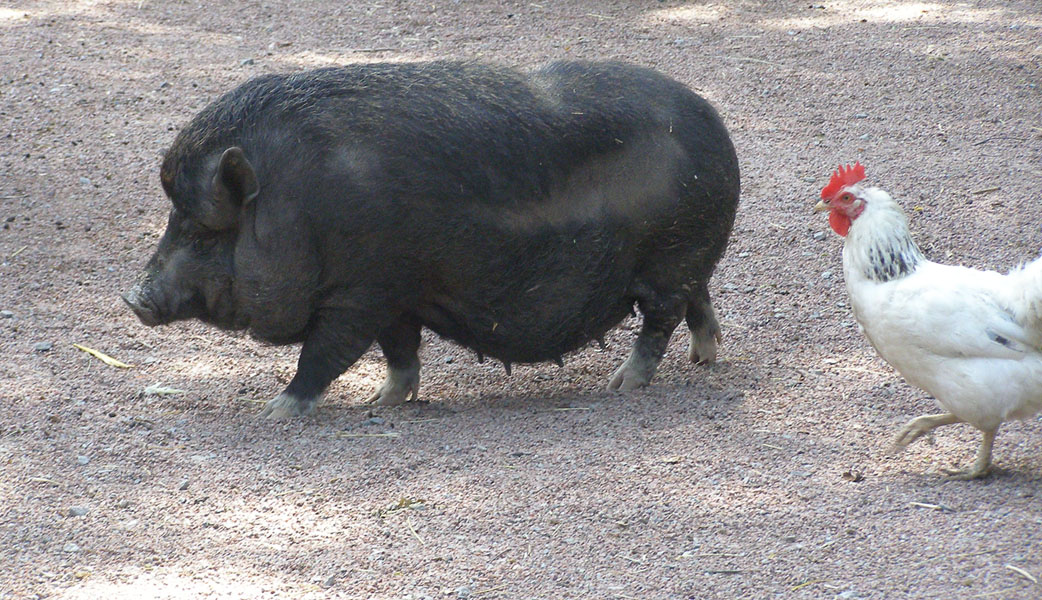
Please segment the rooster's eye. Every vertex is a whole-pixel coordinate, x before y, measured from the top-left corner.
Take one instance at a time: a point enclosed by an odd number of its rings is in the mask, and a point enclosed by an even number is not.
[[[844,202],[852,202],[854,199],[852,194],[848,192],[845,192],[840,196],[840,200]]]

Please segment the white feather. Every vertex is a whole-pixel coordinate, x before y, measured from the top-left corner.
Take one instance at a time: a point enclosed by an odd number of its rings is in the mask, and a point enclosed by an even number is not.
[[[843,257],[845,278],[855,317],[878,353],[910,382],[928,392],[949,412],[983,430],[991,430],[1007,419],[1028,417],[1042,410],[1042,262],[1037,260],[1006,275],[956,266],[941,265],[926,260],[911,239],[906,218],[898,205],[883,190],[855,185],[848,189],[865,202],[865,209],[854,221],[845,242]],[[879,262],[902,252],[915,264],[907,273],[884,281],[878,275],[887,269]]]

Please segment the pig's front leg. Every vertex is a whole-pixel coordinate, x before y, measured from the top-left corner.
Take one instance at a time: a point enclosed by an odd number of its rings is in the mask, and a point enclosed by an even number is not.
[[[397,406],[411,399],[416,400],[419,387],[420,362],[417,354],[421,340],[421,325],[417,319],[405,316],[377,334],[377,341],[381,347],[387,360],[388,370],[386,380],[369,399],[369,402],[381,406]]]
[[[307,414],[313,410],[326,388],[367,350],[375,338],[375,332],[359,324],[373,321],[373,314],[361,314],[356,310],[332,309],[320,309],[313,317],[313,322],[303,344],[295,376],[284,391],[266,404],[259,416],[274,419],[285,419]]]

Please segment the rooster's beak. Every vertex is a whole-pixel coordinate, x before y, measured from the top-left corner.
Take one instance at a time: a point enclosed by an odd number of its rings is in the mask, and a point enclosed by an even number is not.
[[[817,203],[813,209],[815,213],[822,212],[830,210],[830,206],[826,204],[824,200]]]

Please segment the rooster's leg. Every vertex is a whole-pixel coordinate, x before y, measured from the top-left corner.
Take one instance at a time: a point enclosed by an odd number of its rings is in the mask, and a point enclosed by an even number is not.
[[[899,450],[903,449],[918,438],[927,433],[940,426],[963,422],[960,418],[951,413],[941,413],[943,414],[928,415],[922,416],[912,420],[902,429],[894,443],[896,448]]]
[[[975,461],[969,469],[953,473],[953,478],[963,480],[977,479],[985,476],[990,472],[991,466],[992,449],[998,428],[983,431],[983,438]]]

